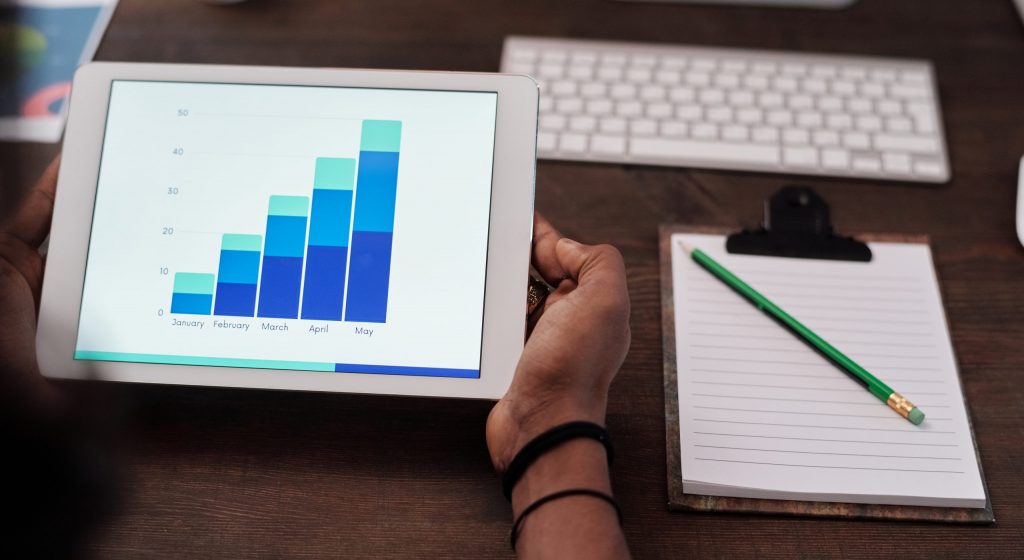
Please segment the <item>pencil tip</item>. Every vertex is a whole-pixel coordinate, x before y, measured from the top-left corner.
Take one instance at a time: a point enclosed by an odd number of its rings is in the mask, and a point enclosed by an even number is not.
[[[684,241],[679,240],[681,241],[678,242],[681,247],[687,254],[691,254],[693,251],[693,247]]]

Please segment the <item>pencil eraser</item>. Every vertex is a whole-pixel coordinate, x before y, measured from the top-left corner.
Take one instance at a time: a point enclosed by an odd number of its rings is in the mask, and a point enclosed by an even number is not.
[[[915,407],[909,412],[907,417],[909,421],[916,425],[920,425],[923,421],[926,415],[919,409]]]

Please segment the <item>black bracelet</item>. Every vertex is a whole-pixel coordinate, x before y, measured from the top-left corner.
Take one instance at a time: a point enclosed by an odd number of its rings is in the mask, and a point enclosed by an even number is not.
[[[502,478],[502,486],[505,497],[510,501],[513,489],[530,465],[542,455],[551,449],[569,440],[581,438],[590,438],[596,440],[605,446],[609,466],[613,463],[614,453],[612,442],[608,431],[603,427],[595,423],[583,421],[574,421],[554,427],[534,438],[521,449],[512,460]]]
[[[525,508],[515,521],[511,530],[510,539],[512,550],[515,551],[519,532],[522,524],[527,516],[543,505],[549,502],[566,497],[579,495],[595,497],[605,501],[615,509],[620,526],[622,525],[623,517],[621,508],[617,501],[613,496],[596,490],[584,488],[575,488],[556,492],[540,498]]]

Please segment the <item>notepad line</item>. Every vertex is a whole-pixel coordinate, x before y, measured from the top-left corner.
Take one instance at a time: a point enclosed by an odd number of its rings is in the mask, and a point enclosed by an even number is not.
[[[743,451],[755,451],[775,453],[787,453],[811,455],[838,456],[866,457],[881,458],[906,459],[941,460],[951,460],[958,461],[962,459],[955,457],[910,456],[894,455],[829,452],[819,452],[792,450],[766,449],[709,445],[699,444],[694,444],[694,447],[716,449],[736,450]]]
[[[821,465],[788,464],[778,463],[730,460],[696,457],[695,460],[719,462],[747,464],[809,468],[841,469],[850,470],[884,471],[905,472],[933,473],[946,474],[964,474],[964,471],[935,470],[915,469],[907,469],[872,467],[835,466]]]
[[[790,411],[750,409],[697,405],[693,405],[693,408],[740,412],[750,412],[780,414],[806,415],[813,416],[829,416],[859,418],[871,418],[889,420],[905,420],[900,416],[895,414],[877,415],[865,415],[836,413],[816,412]],[[928,416],[929,421],[948,421],[953,419]]]
[[[830,426],[808,425],[799,425],[779,423],[751,422],[697,418],[693,418],[694,421],[701,421],[715,423],[727,423],[732,424],[755,425],[790,427],[825,429],[855,430],[860,431],[876,431],[897,432],[923,434],[948,435],[954,434],[957,432],[950,431],[946,431],[910,429],[896,429],[878,428],[856,427]]]
[[[841,404],[867,406],[885,406],[876,400],[867,402],[841,401],[814,399],[795,399],[768,397],[754,396],[723,395],[693,393],[692,396],[756,400],[783,401],[790,402],[800,402],[805,403],[809,402],[820,403]],[[942,405],[918,403],[918,406],[922,408],[950,408],[950,405]]]
[[[851,440],[816,438],[805,438],[743,434],[704,432],[695,431],[694,434],[719,436],[745,437],[749,438],[774,439],[804,441],[832,442],[849,443],[876,444],[910,446],[945,447],[959,447],[959,444],[940,444],[924,443],[902,442],[869,441],[863,440]]]

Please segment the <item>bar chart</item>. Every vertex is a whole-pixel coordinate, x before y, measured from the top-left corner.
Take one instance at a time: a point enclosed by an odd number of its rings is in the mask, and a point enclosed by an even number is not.
[[[355,374],[479,378],[481,365],[496,130],[497,95],[492,92],[119,80],[112,84],[94,207],[75,353],[75,359],[312,372],[316,377]]]
[[[176,272],[170,311],[176,314],[385,323],[387,318],[402,122],[393,120],[362,120],[358,158],[318,157],[309,163],[315,166],[311,196],[271,195],[268,200],[265,228],[261,235],[256,233],[223,233],[217,273]]]

